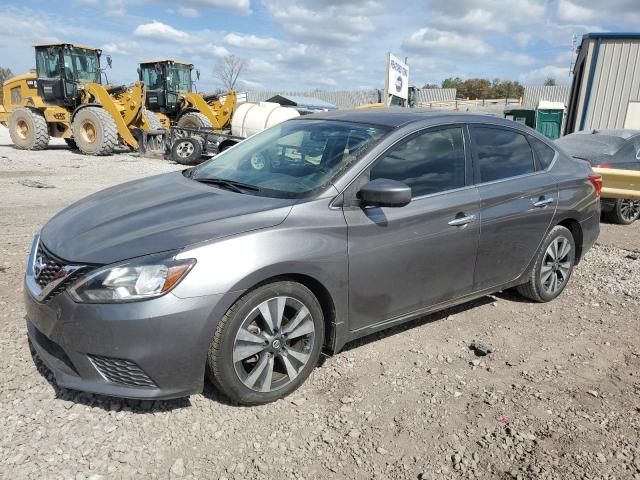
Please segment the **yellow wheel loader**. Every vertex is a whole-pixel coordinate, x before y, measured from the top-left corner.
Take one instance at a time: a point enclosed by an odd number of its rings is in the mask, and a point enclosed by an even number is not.
[[[109,155],[120,143],[137,150],[140,146],[140,141],[147,138],[144,131],[156,131],[162,127],[158,118],[151,112],[145,110],[146,91],[143,82],[137,82],[131,87],[103,85],[100,64],[101,50],[68,43],[35,46],[36,71],[8,79],[2,87],[3,103],[0,107],[0,124],[8,127],[13,143],[19,149],[40,150],[46,148],[51,137],[63,138],[71,147],[76,147],[85,154],[96,155]]]
[[[226,93],[222,102],[216,95],[206,96],[193,91],[192,72],[194,68],[192,64],[170,59],[159,59],[140,63],[138,71],[140,81],[143,81],[147,89],[147,109],[155,113],[160,119],[164,128],[172,126],[193,129],[205,128],[210,129],[223,129],[229,127],[236,104],[236,96],[235,92]]]

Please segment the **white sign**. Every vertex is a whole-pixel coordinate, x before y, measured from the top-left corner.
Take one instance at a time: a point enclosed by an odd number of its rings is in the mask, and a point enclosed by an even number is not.
[[[404,101],[408,101],[409,87],[409,66],[393,54],[389,53],[388,56],[387,68],[388,76],[386,85],[387,87],[387,101],[392,96],[398,97]]]

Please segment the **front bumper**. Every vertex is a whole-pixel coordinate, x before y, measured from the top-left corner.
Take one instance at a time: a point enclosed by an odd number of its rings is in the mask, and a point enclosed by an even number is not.
[[[65,291],[56,294],[43,301],[37,299],[39,291],[33,291],[32,270],[28,267],[25,282],[24,300],[26,308],[28,336],[37,354],[54,374],[57,384],[67,388],[120,397],[143,399],[162,399],[182,397],[202,391],[205,374],[207,351],[218,321],[228,308],[222,295],[215,295],[182,299],[170,293],[158,298],[144,301],[118,304],[76,304]]]

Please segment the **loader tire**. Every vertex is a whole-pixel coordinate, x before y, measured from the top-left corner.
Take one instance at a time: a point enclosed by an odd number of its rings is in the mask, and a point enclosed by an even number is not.
[[[161,130],[164,128],[160,119],[155,113],[148,110],[144,110],[143,116],[144,114],[146,121],[149,124],[150,130]]]
[[[72,125],[73,137],[78,147],[81,152],[90,155],[110,155],[117,148],[119,141],[115,122],[108,112],[99,107],[86,107],[77,112],[74,118]]]
[[[39,111],[25,107],[19,107],[14,110],[9,118],[8,126],[11,138],[16,148],[27,150],[41,150],[47,148],[49,141],[49,135],[48,126],[43,114]]]
[[[178,120],[177,125],[179,127],[196,129],[203,128],[212,128],[212,125],[210,121],[204,114],[196,112],[189,112],[184,115]]]

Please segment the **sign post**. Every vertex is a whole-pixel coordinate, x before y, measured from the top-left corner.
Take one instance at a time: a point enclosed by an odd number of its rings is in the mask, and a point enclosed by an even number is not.
[[[387,58],[385,85],[385,102],[386,106],[408,106],[409,94],[409,66],[398,57],[389,52]]]

